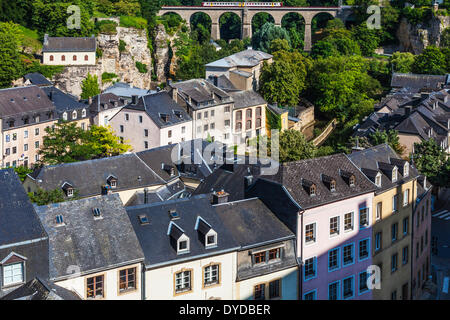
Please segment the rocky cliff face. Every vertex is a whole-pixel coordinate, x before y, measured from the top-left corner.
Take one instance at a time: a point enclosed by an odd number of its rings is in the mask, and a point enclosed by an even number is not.
[[[112,81],[102,83],[102,73],[113,73],[117,75],[116,81],[128,82],[134,86],[150,89],[152,64],[150,51],[148,47],[148,42],[145,30],[140,30],[132,28],[127,28],[117,27],[117,34],[99,34],[97,38],[97,46],[102,52],[102,57],[98,58],[95,66],[67,66],[62,73],[55,76],[53,80],[56,86],[63,90],[79,97],[82,91],[81,86],[82,82],[86,77],[88,73],[97,75],[100,87],[102,90],[112,85]],[[136,66],[136,61],[140,62],[147,65],[148,73],[140,73]],[[119,45],[121,39],[126,43],[126,49],[122,52],[119,51]]]
[[[176,53],[177,49],[176,45],[176,41],[179,37],[180,30],[172,36],[167,33],[163,25],[158,25],[156,31],[155,35],[154,48],[155,72],[158,82],[166,82],[168,78],[174,78],[175,72],[177,65],[177,60]]]
[[[440,36],[445,28],[450,27],[450,16],[433,16],[431,20],[426,24],[411,25],[405,18],[402,18],[397,31],[397,36],[400,42],[400,51],[408,51],[419,55],[423,50],[425,48],[430,45],[439,46],[440,42]]]

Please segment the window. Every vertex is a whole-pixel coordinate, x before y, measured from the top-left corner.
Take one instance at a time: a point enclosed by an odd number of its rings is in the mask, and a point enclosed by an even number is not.
[[[139,116],[139,122],[142,123],[143,121],[143,117],[141,116]]]
[[[258,252],[260,253],[255,253],[254,256],[254,263],[257,264],[262,263],[266,261],[266,252]]]
[[[397,291],[395,290],[391,292],[391,300],[397,300]]]
[[[82,130],[85,130],[85,123],[81,123],[81,126]]]
[[[350,244],[343,247],[343,264],[344,266],[348,265],[353,264],[354,260],[354,244]]]
[[[315,242],[316,235],[316,231],[315,228],[316,224],[314,223],[306,225],[305,230],[305,242],[306,244]]]
[[[255,127],[258,128],[262,127],[261,126],[261,118],[257,118],[256,121]]]
[[[377,187],[381,187],[381,174],[378,173],[375,178],[375,183]]]
[[[77,56],[75,55],[73,55],[73,61],[77,61]]]
[[[36,128],[35,131],[35,136],[38,136],[39,134],[39,128]]]
[[[182,126],[181,131],[181,132],[183,135],[186,131],[186,127],[184,126]]]
[[[269,261],[273,260],[280,259],[281,255],[281,248],[275,248],[277,249],[272,249],[268,251]]]
[[[368,277],[368,273],[366,271],[362,271],[364,272],[359,273],[359,292],[360,294],[365,292],[368,291],[367,281]]]
[[[3,286],[7,286],[16,284],[24,282],[24,266],[22,262],[18,263],[16,263],[2,266],[3,270]]]
[[[241,131],[242,129],[242,123],[241,122],[237,122],[236,125],[236,131]]]
[[[230,106],[226,106],[224,109],[224,112],[227,112],[225,113],[230,112]]]
[[[120,270],[119,273],[119,291],[122,292],[128,291],[137,289],[136,288],[136,268],[127,268],[129,269]]]
[[[201,112],[198,112],[197,115],[197,120],[200,120],[201,118]]]
[[[17,147],[13,147],[12,149],[12,153],[15,154],[17,153]]]
[[[148,137],[148,129],[144,129],[144,136],[147,137]]]
[[[24,151],[28,151],[28,144],[24,144]]]
[[[75,111],[73,111],[72,115],[72,119],[76,119],[77,117],[77,112]]]
[[[5,154],[8,155],[10,155],[10,148],[6,148],[5,150]],[[7,167],[8,167],[8,166],[7,165]]]
[[[127,112],[125,115],[125,120],[128,121],[129,121],[129,115]]]
[[[210,112],[211,117],[214,117],[215,113],[214,109],[213,111],[212,109]]]
[[[215,265],[206,266],[204,269],[204,287],[209,286],[220,283],[219,282],[219,265],[217,264],[213,264]]]
[[[367,258],[368,258],[369,254],[369,249],[368,251],[369,245],[369,239],[359,240],[359,260],[363,260]]]
[[[225,126],[230,126],[230,120],[225,120],[224,123]]]
[[[344,216],[344,232],[353,230],[353,212],[349,212],[351,213],[346,213]]]
[[[123,133],[124,131],[124,126],[122,125],[120,125],[120,132]]]
[[[241,111],[237,111],[236,114],[236,121],[241,121],[242,119],[242,111],[240,110]]]
[[[256,110],[256,116],[259,117],[261,116],[261,112],[262,108],[261,107],[257,107]]]
[[[246,130],[248,130],[252,128],[252,121],[251,120],[247,120],[246,123]]]
[[[360,228],[364,228],[368,226],[369,225],[368,208],[362,208],[364,209],[360,209]]]
[[[208,117],[208,111],[205,111],[204,114],[204,118],[207,119]]]
[[[205,132],[208,131],[209,125],[207,124],[205,125],[204,126],[204,130]]]
[[[354,295],[354,276],[353,276],[343,279],[343,298],[346,299],[352,298]]]
[[[304,272],[305,280],[308,280],[312,278],[316,277],[316,261],[317,261],[316,257],[311,257],[313,258],[306,259],[304,265]]]
[[[407,235],[408,234],[409,218],[407,217],[403,219],[403,235]]]
[[[178,243],[178,250],[179,254],[181,252],[189,251],[188,240],[180,240]]]
[[[330,250],[328,253],[328,270],[331,271],[335,270],[339,268],[339,248],[335,248],[337,249]]]
[[[148,149],[148,141],[144,141],[144,148],[147,149]]]
[[[201,133],[202,131],[201,126],[198,126],[197,129],[197,133]]]
[[[213,130],[215,129],[215,123],[211,123],[210,125],[210,129]]]
[[[376,233],[375,238],[375,251],[377,251],[381,249],[382,234],[383,233],[380,232]]]
[[[402,261],[403,265],[407,264],[408,262],[408,246],[407,246],[402,249]]]
[[[12,138],[13,141],[17,140],[17,134],[15,133],[13,133]]]
[[[36,149],[39,148],[39,141],[36,141],[35,143],[35,147]]]
[[[61,61],[65,61],[65,55],[62,55],[61,57]]]
[[[395,242],[397,240],[398,232],[398,223],[395,223],[391,225],[391,238],[392,242]]]
[[[206,237],[206,246],[210,246],[209,247],[217,245],[217,238],[216,234],[212,234],[214,235],[210,235]]]
[[[188,270],[186,271],[182,271],[175,274],[175,293],[179,293],[189,291],[191,290],[191,272],[192,271]]]
[[[398,264],[398,255],[396,252],[395,254],[391,256],[391,272],[395,272],[397,270]]]
[[[87,289],[86,296],[88,299],[92,299],[103,298],[104,296],[104,275],[99,275],[101,276],[98,276],[87,278],[86,285],[87,283]]]
[[[89,58],[88,55],[85,55],[84,58],[85,61],[88,61]]]
[[[397,212],[398,208],[398,196],[397,194],[393,196],[392,201],[392,212]]]
[[[24,133],[24,138],[28,138],[28,130],[25,130]]]
[[[382,202],[378,202],[376,206],[376,220],[380,220],[382,215]]]
[[[73,195],[73,188],[68,188],[67,191],[67,195],[68,197],[72,197]]]
[[[409,203],[409,189],[405,189],[407,190],[404,190],[403,195],[403,206],[407,206]]]
[[[398,177],[398,171],[397,167],[394,167],[392,171],[392,182],[396,182]]]
[[[304,300],[316,300],[316,290],[314,290],[309,292],[305,294],[304,295]]]
[[[330,236],[339,235],[339,216],[335,217],[330,218]]]
[[[269,284],[269,299],[279,298],[280,297],[281,287],[281,280],[279,279],[272,281]]]
[[[49,59],[50,61],[54,61],[54,56],[52,55],[50,55]]]
[[[403,169],[403,176],[405,177],[409,176],[409,164],[410,163],[406,162]]]
[[[17,161],[15,160],[13,161],[12,162],[12,166],[15,167],[16,167]]]
[[[6,134],[5,139],[6,142],[10,142],[10,135],[8,134]]]
[[[252,116],[252,110],[251,109],[247,109],[246,112],[246,118],[251,118]]]
[[[265,284],[259,284],[254,287],[254,299],[257,300],[265,300]]]
[[[337,282],[330,283],[328,286],[328,300],[338,300],[339,298],[339,281],[335,281]]]

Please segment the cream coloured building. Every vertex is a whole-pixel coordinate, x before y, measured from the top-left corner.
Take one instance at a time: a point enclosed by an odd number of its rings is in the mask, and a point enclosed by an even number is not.
[[[44,37],[43,48],[42,50],[43,54],[43,58],[42,63],[45,65],[89,65],[96,65],[96,39],[94,36],[88,37],[50,37],[46,34]]]

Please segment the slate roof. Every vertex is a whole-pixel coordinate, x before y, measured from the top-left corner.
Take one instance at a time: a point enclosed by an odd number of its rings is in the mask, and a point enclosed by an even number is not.
[[[48,97],[52,102],[56,109],[58,113],[62,113],[65,111],[70,112],[75,110],[88,109],[87,105],[78,101],[75,97],[69,94],[64,92],[57,88],[53,86],[48,86],[41,89],[46,93]]]
[[[357,196],[374,191],[375,187],[365,175],[347,158],[345,154],[334,154],[334,155],[292,162],[284,163],[276,175],[270,176],[266,176],[265,178],[279,183],[283,185],[293,198],[303,209],[307,209]],[[332,177],[336,180],[336,191],[330,191],[321,178],[322,174]],[[316,195],[312,197],[302,184],[302,178],[313,182],[316,186]],[[341,175],[341,171],[351,172],[355,177],[355,186],[351,188]]]
[[[289,230],[271,211],[260,199],[253,198],[234,202],[228,202],[223,204],[215,205],[214,206],[218,216],[222,221],[226,228],[229,230],[236,241],[243,249],[288,239],[295,239],[294,233]],[[295,266],[295,259],[293,263]]]
[[[116,82],[116,83],[104,90],[103,93],[112,93],[120,97],[130,98],[134,95],[140,96],[138,97],[144,96],[148,94],[154,93],[156,91],[144,89],[132,86],[131,85],[131,84],[120,82]]]
[[[111,174],[118,178],[116,191],[141,188],[147,186],[160,185],[166,182],[156,175],[135,153],[105,158],[64,164],[47,166],[37,169],[32,173],[29,176],[36,181],[38,186],[46,190],[60,189],[65,182],[69,183],[73,188],[79,192],[79,197],[86,197],[100,195],[102,191],[102,186],[106,184],[106,180]]]
[[[279,106],[273,105],[267,104],[269,105],[267,105],[270,110],[275,113],[279,115],[281,115],[285,113],[288,113],[289,111],[288,109],[284,109],[277,107]]]
[[[1,300],[82,300],[76,293],[67,289],[57,285],[52,282],[48,282],[43,280],[39,278],[34,278],[6,295],[0,299]]]
[[[210,76],[207,80],[208,81],[212,84],[225,91],[225,92],[240,91],[240,90],[236,88],[232,82],[224,75],[221,75],[217,77],[217,83],[215,83],[215,81],[214,76]]]
[[[195,259],[200,256],[212,255],[219,254],[236,250],[239,246],[234,239],[217,214],[208,197],[204,195],[189,198],[173,200],[145,205],[130,207],[126,208],[129,217],[145,256],[145,262],[147,269],[161,265],[178,263],[182,261]],[[175,223],[178,228],[181,228],[190,239],[190,249],[189,253],[177,254],[176,249],[172,246],[169,233],[171,222]],[[195,229],[197,222],[199,216],[203,219],[217,232],[217,246],[207,249],[199,239],[198,231]],[[169,215],[169,210],[176,210],[180,217],[172,222]],[[146,215],[150,222],[149,224],[141,225],[139,219],[139,215]]]
[[[142,261],[144,256],[118,194],[109,195],[72,201],[37,207],[36,210],[49,236],[50,266],[50,280],[63,279],[70,276],[72,272],[70,266],[78,266],[81,274],[114,268]],[[101,210],[101,218],[94,219],[92,211],[95,207]],[[64,225],[56,226],[56,215],[63,215]]]
[[[260,64],[263,60],[267,60],[273,57],[273,56],[269,54],[264,52],[251,49],[246,50],[242,51],[219,60],[206,64],[206,68],[211,67],[231,68],[232,67],[252,67]]]
[[[177,179],[179,175],[178,169],[172,160],[172,151],[175,145],[166,145],[136,153],[137,158],[138,157],[149,167],[162,179],[167,182]],[[173,166],[174,170],[174,175],[171,176],[168,171],[163,169],[163,165],[168,165]]]
[[[0,89],[0,116],[3,117],[11,116],[33,112],[54,110],[54,106],[47,96],[46,92],[42,88],[32,85],[34,86],[16,87],[14,88]]]
[[[232,102],[230,95],[223,90],[215,86],[208,81],[203,79],[191,79],[183,82],[171,83],[170,86],[178,89],[178,95],[182,97],[193,109],[199,109],[216,105]],[[188,101],[191,99],[191,102]]]
[[[392,188],[403,184],[418,177],[419,174],[416,168],[410,165],[409,168],[409,175],[406,177],[403,176],[402,166],[406,161],[401,158],[387,143],[376,146],[359,151],[356,151],[347,156],[355,165],[359,167],[366,176],[374,183],[376,174],[381,172],[381,187],[377,187],[376,193],[383,192]],[[391,170],[396,165],[398,169],[398,178],[396,182],[392,182],[391,177],[384,168]]]
[[[32,85],[43,86],[50,86],[54,84],[46,78],[46,77],[39,73],[29,73],[24,76],[25,79],[30,81]]]
[[[124,107],[127,109],[145,111],[156,125],[160,128],[168,127],[193,120],[186,112],[185,109],[178,105],[170,96],[167,91],[161,91],[159,92],[144,96],[139,98],[137,105],[130,104]],[[162,120],[162,115],[167,115],[166,120]]]
[[[264,105],[268,103],[263,99],[261,95],[256,92],[252,90],[248,91],[232,92],[230,92],[230,96],[231,96],[234,102],[234,109],[238,109],[262,105]]]
[[[443,84],[445,84],[447,76],[445,75],[428,75],[422,74],[400,73],[393,73],[391,81],[391,87],[401,88],[418,89],[425,89],[423,88],[432,89],[441,89]]]
[[[147,195],[145,197],[145,191],[137,191],[130,199],[126,204],[126,206],[134,206],[143,204],[148,203],[152,203],[170,200],[172,199],[190,197],[190,192],[186,188],[183,182],[179,178],[155,190],[147,191]]]
[[[96,51],[96,39],[94,36],[88,37],[49,37],[45,34],[44,39],[42,52],[91,52]]]
[[[2,199],[0,203],[0,246],[31,240],[44,238],[48,237],[43,227],[21,183],[19,178],[13,169],[4,169],[0,171],[0,198]]]
[[[93,96],[92,102],[89,107],[91,112],[95,114],[99,112],[104,110],[108,110],[116,108],[120,108],[124,106],[126,101],[113,93],[103,93],[94,97]]]

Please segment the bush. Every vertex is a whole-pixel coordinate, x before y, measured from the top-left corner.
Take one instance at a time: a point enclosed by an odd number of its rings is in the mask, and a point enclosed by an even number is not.
[[[117,32],[117,28],[116,30],[117,24],[115,21],[109,20],[103,20],[97,22],[95,28],[97,32],[108,34],[116,34]]]
[[[138,61],[136,61],[136,67],[139,71],[141,73],[146,73],[148,72],[147,67],[147,65],[142,63]]]
[[[114,73],[111,73],[105,72],[103,73],[102,74],[102,82],[110,82],[114,79],[119,77]]]
[[[119,52],[123,52],[126,51],[126,42],[120,39],[119,42]]]
[[[147,27],[147,20],[143,18],[139,17],[125,16],[121,16],[120,19],[120,27],[132,28],[141,29],[146,29]]]

